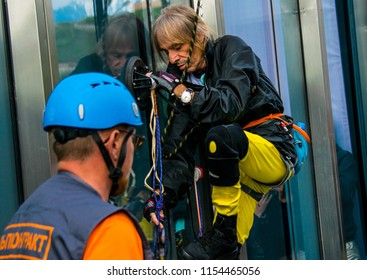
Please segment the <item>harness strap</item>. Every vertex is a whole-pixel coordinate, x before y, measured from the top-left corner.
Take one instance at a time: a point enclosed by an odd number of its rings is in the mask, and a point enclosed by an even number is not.
[[[241,190],[243,191],[251,197],[258,202],[262,199],[263,195],[263,193],[257,192],[246,185],[242,183],[240,183],[241,185]]]
[[[269,120],[276,119],[280,120],[281,121],[287,125],[291,124],[290,123],[280,117],[285,116],[285,114],[281,113],[277,113],[275,114],[270,114],[264,117],[250,122],[244,126],[243,125],[243,129],[245,129],[259,125]],[[305,130],[293,123],[292,124],[293,129],[297,130],[306,140],[309,144],[311,140],[309,136]]]
[[[311,140],[309,136],[305,130],[304,130],[300,127],[295,124],[292,124],[292,127],[296,130],[305,138],[308,143],[310,143]]]
[[[250,122],[244,126],[243,125],[243,129],[245,129],[259,125],[269,120],[276,119],[277,119],[285,115],[282,113],[278,113],[274,114],[270,114],[266,116],[256,120],[254,120]]]

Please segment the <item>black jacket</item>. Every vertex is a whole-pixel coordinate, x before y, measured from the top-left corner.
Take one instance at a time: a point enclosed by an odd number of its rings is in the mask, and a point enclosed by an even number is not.
[[[82,73],[91,72],[95,72],[104,73],[110,75],[112,74],[109,70],[105,69],[102,59],[96,54],[98,53],[92,53],[80,59],[76,67],[72,72],[70,75],[78,74]]]
[[[273,113],[282,113],[284,109],[281,98],[261,67],[260,60],[248,45],[240,37],[226,35],[213,42],[208,42],[206,49],[206,55],[207,66],[205,76],[205,84],[202,88],[185,81],[186,86],[195,90],[195,96],[191,105],[185,106],[178,101],[172,100],[177,105],[173,118],[169,119],[165,134],[163,138],[164,148],[163,178],[165,188],[171,197],[173,190],[175,199],[181,199],[193,182],[194,162],[194,156],[198,143],[203,141],[208,130],[215,125],[223,124],[238,123],[242,126],[252,121]],[[167,71],[180,78],[182,74],[176,65],[169,64]]]

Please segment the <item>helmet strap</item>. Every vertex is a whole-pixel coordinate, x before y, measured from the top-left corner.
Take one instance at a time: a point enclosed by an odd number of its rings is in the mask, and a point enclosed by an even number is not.
[[[105,146],[97,131],[95,131],[92,135],[92,136],[100,150],[109,171],[109,176],[112,180],[112,186],[110,194],[114,194],[116,191],[118,187],[118,183],[119,179],[123,176],[122,167],[124,161],[126,156],[126,145],[129,138],[132,134],[134,130],[129,130],[121,145],[120,153],[119,156],[118,161],[116,166],[113,165],[113,163]]]

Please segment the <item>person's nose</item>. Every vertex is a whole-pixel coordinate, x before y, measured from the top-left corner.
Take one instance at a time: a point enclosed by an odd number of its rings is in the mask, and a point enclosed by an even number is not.
[[[179,60],[178,52],[173,50],[169,50],[168,53],[168,57],[171,64],[174,64],[178,62]]]
[[[116,61],[116,67],[121,68],[125,65],[126,61],[126,56],[123,56]]]

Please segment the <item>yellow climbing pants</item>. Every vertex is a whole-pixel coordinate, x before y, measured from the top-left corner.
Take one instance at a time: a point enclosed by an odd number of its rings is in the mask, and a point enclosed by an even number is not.
[[[249,141],[248,151],[245,157],[241,159],[239,163],[240,175],[240,181],[232,186],[212,186],[212,201],[215,208],[215,212],[224,215],[229,216],[237,214],[237,235],[238,243],[243,244],[248,237],[253,223],[255,209],[257,201],[241,190],[240,182],[252,189],[261,193],[269,192],[270,188],[258,182],[271,185],[282,181],[287,174],[287,168],[279,152],[272,143],[258,135],[245,131]]]

